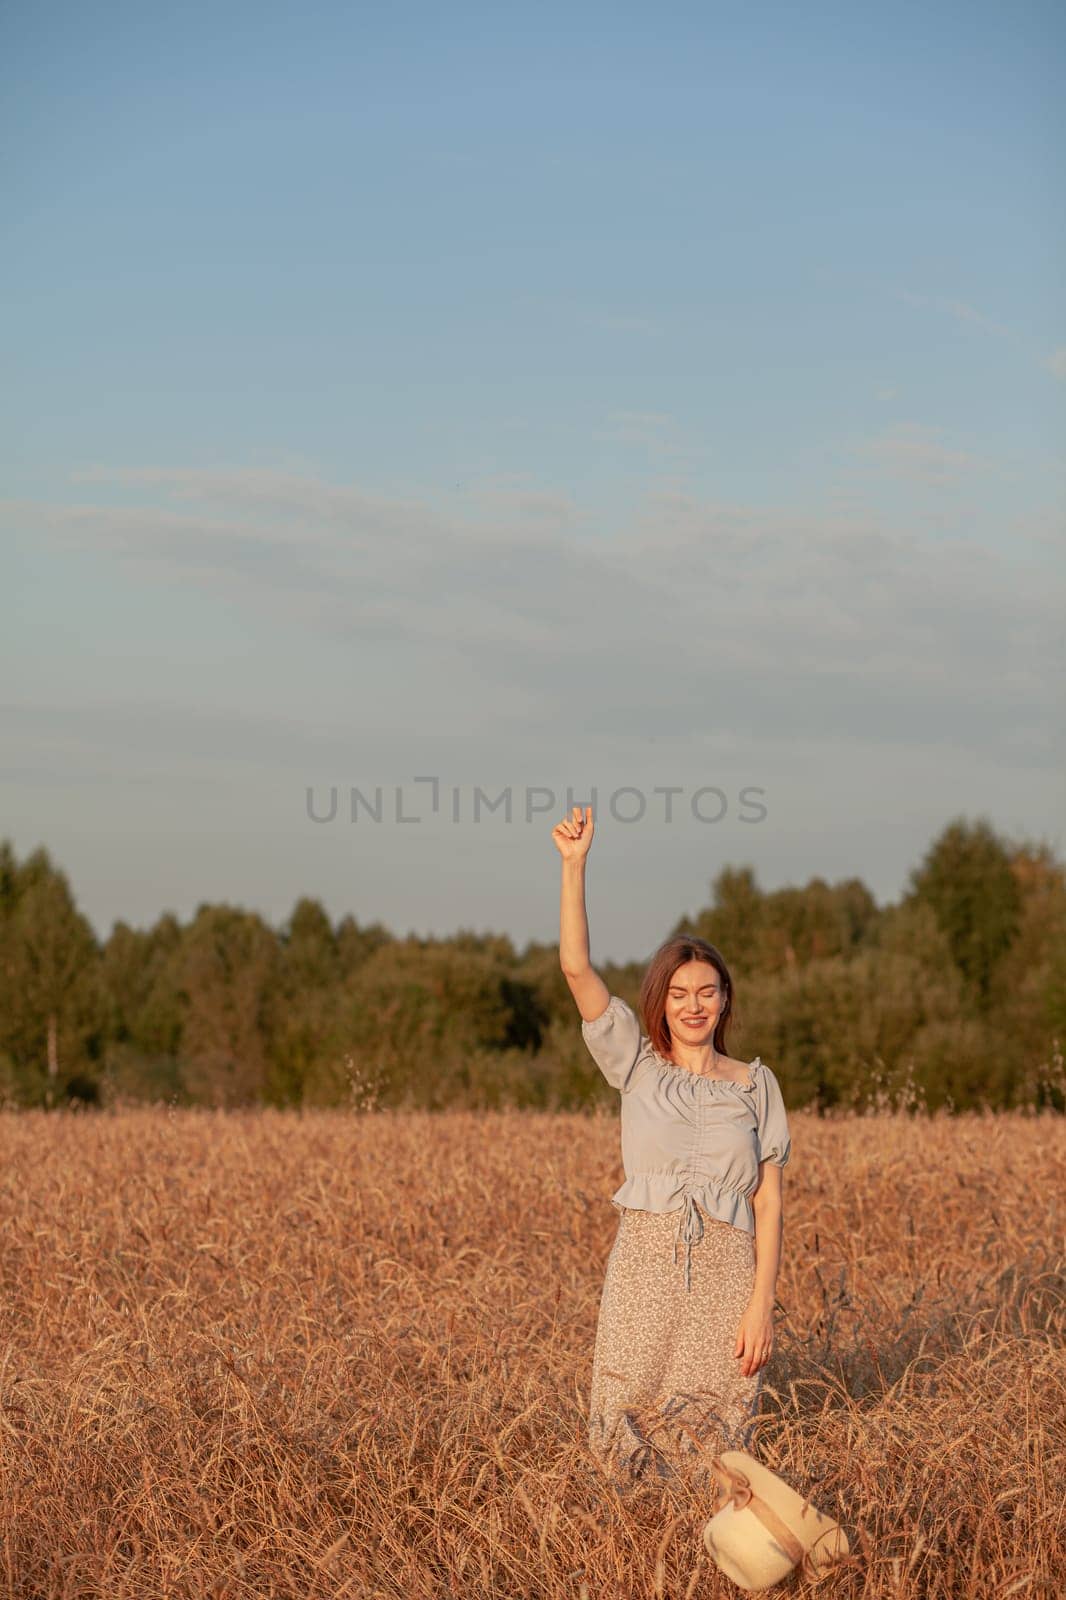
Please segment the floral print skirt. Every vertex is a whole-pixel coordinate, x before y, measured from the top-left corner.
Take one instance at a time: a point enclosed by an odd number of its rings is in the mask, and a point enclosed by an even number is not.
[[[687,1478],[695,1484],[707,1484],[706,1463],[722,1449],[745,1448],[758,1399],[761,1372],[745,1378],[733,1349],[754,1282],[755,1254],[753,1235],[702,1213],[703,1234],[690,1250],[691,1289],[686,1289],[683,1241],[674,1249],[679,1212],[657,1213],[626,1208],[621,1213],[617,1233],[607,1261],[594,1349],[589,1414],[589,1443],[594,1456],[621,1492],[640,1482]]]

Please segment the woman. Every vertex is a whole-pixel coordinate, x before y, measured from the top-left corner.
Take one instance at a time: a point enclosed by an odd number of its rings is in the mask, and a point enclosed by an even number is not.
[[[582,1036],[605,1077],[621,1093],[621,1142],[626,1181],[611,1199],[621,1214],[602,1293],[593,1359],[589,1427],[591,1450],[621,1486],[646,1477],[675,1478],[683,1461],[701,1470],[722,1449],[745,1448],[763,1370],[773,1348],[773,1311],[781,1245],[781,1170],[791,1155],[788,1120],[775,1074],[760,1061],[736,1061],[724,1051],[736,998],[727,965],[715,947],[697,938],[673,937],[656,952],[643,977],[640,999],[646,1034],[633,1010],[607,987],[590,964],[584,888],[585,865],[594,830],[591,807],[576,807],[551,832],[562,857],[560,962],[582,1017]]]

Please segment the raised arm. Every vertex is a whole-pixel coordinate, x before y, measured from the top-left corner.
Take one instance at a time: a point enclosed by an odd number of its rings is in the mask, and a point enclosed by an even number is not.
[[[560,912],[560,961],[563,973],[583,1019],[592,1022],[604,1012],[610,1000],[610,990],[590,963],[588,926],[585,902],[585,867],[594,832],[593,809],[574,806],[570,818],[565,818],[552,830],[552,837],[562,857]]]

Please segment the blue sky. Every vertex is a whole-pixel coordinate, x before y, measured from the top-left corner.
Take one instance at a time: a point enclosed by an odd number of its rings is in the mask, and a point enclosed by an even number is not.
[[[5,172],[0,524],[5,592],[0,831],[22,852],[46,844],[99,932],[225,898],[281,922],[301,892],[406,933],[473,927],[553,939],[557,925],[557,862],[548,835],[572,786],[600,802],[589,893],[594,959],[646,954],[726,862],[750,861],[764,885],[857,875],[892,900],[938,829],[957,812],[1063,847],[1062,631],[1066,313],[1064,19],[1052,5],[431,7],[121,6],[8,8],[0,53]],[[420,774],[459,794],[418,823],[313,823],[305,791],[408,786],[402,814],[417,812]],[[514,793],[515,816],[472,819],[474,787]],[[621,786],[648,798],[637,822],[611,815],[607,797]],[[689,797],[709,785],[727,797],[720,822],[701,821]],[[553,789],[558,807],[520,821],[526,787]],[[743,788],[762,790],[763,819],[743,821]],[[656,786],[683,790],[669,823]]]

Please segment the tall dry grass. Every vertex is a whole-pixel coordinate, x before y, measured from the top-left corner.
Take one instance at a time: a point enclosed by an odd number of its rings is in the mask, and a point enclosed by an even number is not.
[[[346,1115],[127,1110],[96,1116],[32,1113],[1,1115],[0,1593],[12,1597],[447,1597],[718,1596],[738,1593],[708,1562],[699,1536],[708,1507],[683,1488],[616,1497],[588,1460],[584,1429],[593,1337],[605,1263],[618,1219],[608,1200],[619,1179],[617,1117],[496,1113]],[[768,1373],[755,1449],[847,1525],[861,1558],[820,1585],[822,1596],[1060,1596],[1066,1589],[1066,1363],[1063,1352],[1065,1123],[1049,1117],[815,1119],[794,1115],[777,1349]]]

